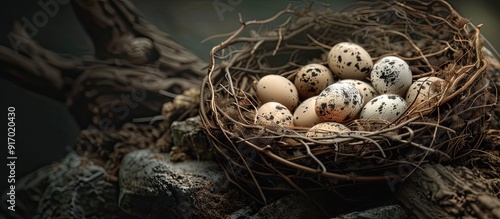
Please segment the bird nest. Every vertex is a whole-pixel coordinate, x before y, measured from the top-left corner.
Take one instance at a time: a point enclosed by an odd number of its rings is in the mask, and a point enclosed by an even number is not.
[[[334,189],[339,186],[354,185],[361,183],[392,182],[403,179],[424,163],[452,162],[479,147],[486,133],[493,103],[489,88],[489,79],[486,73],[487,64],[481,52],[482,42],[479,28],[472,26],[467,19],[463,18],[445,1],[436,0],[428,2],[412,1],[399,2],[395,1],[361,2],[337,12],[327,9],[302,8],[298,9],[287,8],[268,19],[243,22],[240,28],[230,34],[226,35],[227,39],[212,49],[209,71],[202,85],[200,111],[203,123],[212,145],[230,181],[258,200],[266,203],[270,195],[277,191],[298,191],[304,193],[319,189]],[[326,63],[328,51],[334,44],[348,41],[364,47],[375,62],[385,56],[396,56],[406,61],[411,69],[414,81],[422,77],[435,76],[445,80],[436,88],[440,94],[429,98],[420,104],[411,104],[400,118],[392,122],[374,119],[357,119],[345,124],[353,131],[345,133],[333,133],[332,137],[307,137],[304,127],[287,127],[256,124],[256,110],[261,105],[251,84],[268,74],[277,74],[292,80],[300,67],[310,63]]]

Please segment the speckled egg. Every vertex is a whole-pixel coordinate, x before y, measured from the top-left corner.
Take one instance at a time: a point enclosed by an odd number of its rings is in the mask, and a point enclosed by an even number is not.
[[[444,84],[444,80],[440,78],[436,77],[422,77],[417,80],[411,84],[406,95],[406,101],[408,104],[418,106],[423,102],[432,98],[436,98],[442,91],[442,87]]]
[[[336,122],[346,122],[355,119],[358,114],[363,106],[363,99],[360,92],[357,88],[350,84],[344,83],[334,83],[326,88],[320,93],[316,99],[315,107],[316,113],[321,120]]]
[[[360,92],[363,98],[363,103],[365,103],[365,104],[378,95],[377,91],[375,89],[371,84],[364,81],[353,79],[344,79],[337,82],[340,83],[348,83],[356,87]]]
[[[409,66],[405,61],[398,57],[394,56],[386,56],[375,63],[370,75],[370,79],[373,86],[379,94],[397,94],[404,97],[409,87],[412,83],[412,73]]]
[[[257,96],[261,103],[273,102],[277,102],[282,104],[288,108],[291,112],[295,109],[299,102],[299,98],[297,89],[291,81],[284,77],[279,75],[266,75],[260,79],[257,83],[255,87]]]
[[[277,102],[267,102],[259,107],[257,111],[257,117],[256,124],[264,125],[268,125],[273,126],[271,125],[288,126],[293,126],[293,120],[291,112],[284,105]]]
[[[333,46],[329,52],[327,59],[329,67],[333,74],[337,76],[342,79],[353,79],[364,80],[368,77],[373,66],[373,62],[371,57],[365,49],[358,45],[353,43],[347,42],[342,42]]]
[[[346,126],[342,124],[334,122],[324,122],[316,125],[310,128],[306,134],[306,137],[327,137],[332,136],[338,133],[346,132],[350,132],[351,130]]]
[[[323,89],[334,82],[334,77],[329,68],[323,65],[319,64],[309,64],[300,68],[297,73],[294,80],[294,85],[296,86],[300,99],[304,100],[310,97],[318,95]]]
[[[383,94],[374,98],[366,104],[361,111],[359,117],[361,119],[382,119],[391,122],[395,121],[398,118],[404,113],[408,106],[406,102],[403,98],[398,95],[394,94]]]
[[[299,105],[295,110],[293,116],[294,125],[296,126],[311,127],[317,124],[322,122],[322,121],[316,114],[315,109],[316,97],[318,96],[314,96],[307,99],[300,104]]]

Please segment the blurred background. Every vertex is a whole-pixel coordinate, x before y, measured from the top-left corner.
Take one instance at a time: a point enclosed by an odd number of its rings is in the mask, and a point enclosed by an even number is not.
[[[192,0],[183,2],[162,0],[131,0],[139,9],[146,18],[160,29],[171,35],[176,40],[189,49],[197,54],[203,59],[208,60],[208,53],[213,46],[220,42],[220,38],[201,44],[202,40],[215,34],[229,32],[239,27],[238,14],[242,16],[243,20],[262,19],[270,17],[280,10],[285,8],[289,4],[296,6],[308,6],[310,1],[304,0],[277,0],[273,1],[253,0]],[[92,54],[91,46],[76,18],[69,3],[61,4],[58,13],[51,17],[46,25],[37,30],[34,38],[42,45],[56,52],[78,55],[88,55]],[[500,48],[500,38],[496,35],[500,26],[500,1],[494,0],[468,1],[464,0],[450,0],[450,4],[463,16],[469,19],[474,25],[483,24],[481,30],[483,34],[496,48]],[[1,18],[1,44],[10,44],[5,35],[10,31],[12,21],[27,19],[31,21],[36,13],[42,9],[38,3],[51,1],[68,2],[70,0],[19,0],[4,2],[8,7],[2,7]],[[357,1],[351,0],[324,0],[320,2],[328,3],[333,10],[339,10]]]
[[[222,41],[221,37],[201,44],[202,40],[215,34],[229,32],[239,27],[238,14],[242,16],[243,20],[261,19],[269,17],[290,4],[297,6],[308,6],[308,1],[279,0],[273,1],[251,0],[194,0],[186,1],[148,0],[131,0],[148,20],[181,44],[192,51],[203,59],[208,61],[210,48]],[[6,117],[7,107],[12,106],[16,107],[16,150],[18,158],[16,168],[16,179],[42,166],[56,162],[65,156],[78,136],[79,128],[62,103],[51,100],[4,80],[0,79],[0,113]],[[42,46],[60,54],[71,54],[77,56],[92,55],[91,45],[73,12],[68,0],[19,0],[3,2],[0,13],[0,44],[7,46],[11,46],[7,36],[14,20],[32,20],[35,14],[42,10],[40,3],[55,1],[60,3],[57,12],[50,16],[46,25],[36,29],[34,37]],[[464,0],[455,0],[449,2],[463,16],[470,19],[474,25],[484,24],[481,30],[483,34],[495,48],[500,48],[499,26],[500,1],[494,0],[468,1]],[[339,10],[354,2],[345,0],[324,1],[334,10]],[[7,175],[4,163],[0,164],[2,168],[0,189],[5,188]],[[6,146],[4,143],[0,159],[7,163],[6,156]]]

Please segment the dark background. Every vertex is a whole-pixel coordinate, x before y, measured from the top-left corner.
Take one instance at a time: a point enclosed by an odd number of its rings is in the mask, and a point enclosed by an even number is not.
[[[243,20],[260,19],[269,17],[289,4],[298,5],[307,5],[306,1],[292,1],[280,0],[272,1],[250,0],[205,0],[185,1],[149,0],[131,0],[141,11],[146,18],[162,30],[170,34],[173,38],[205,60],[207,60],[210,49],[223,39],[217,39],[201,44],[202,39],[215,34],[229,32],[239,27],[238,13],[242,14]],[[4,80],[0,80],[0,111],[6,126],[7,107],[11,106],[16,107],[16,154],[18,158],[16,168],[16,178],[20,179],[24,175],[35,170],[40,167],[60,160],[68,151],[78,136],[79,128],[62,103],[51,100]],[[47,24],[43,27],[37,28],[34,37],[41,45],[58,53],[80,56],[92,54],[91,44],[75,16],[69,3],[59,4],[59,8],[53,17],[49,17]],[[498,16],[500,12],[500,2],[493,0],[474,1],[458,0],[450,2],[463,16],[470,19],[475,24],[483,24],[482,32],[495,48],[500,48],[500,38],[495,34],[499,34],[500,20]],[[0,13],[0,44],[5,45],[10,45],[7,35],[10,30],[13,21],[26,19],[31,21],[35,14],[43,10],[37,2],[47,2],[56,0],[20,0],[16,1],[4,1]],[[0,164],[2,171],[0,175],[0,189],[5,188],[8,174],[5,172],[7,145],[1,147]],[[322,2],[330,2],[332,9],[338,10],[355,1],[339,0]],[[227,4],[227,10],[218,12],[213,5],[219,3]],[[0,133],[6,138],[8,134],[4,131]],[[62,3],[68,1],[58,0]]]

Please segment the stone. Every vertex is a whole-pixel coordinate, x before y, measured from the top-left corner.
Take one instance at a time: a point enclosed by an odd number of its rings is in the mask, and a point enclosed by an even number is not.
[[[311,202],[306,198],[302,196],[298,195],[290,195],[282,198],[272,203],[261,208],[258,212],[253,218],[273,218],[277,219],[282,218],[321,218],[325,217],[320,209]]]
[[[189,118],[183,121],[176,121],[172,122],[171,129],[173,145],[171,153],[171,159],[174,161],[181,161],[185,160],[187,156],[197,160],[208,160],[212,159],[212,154],[209,150],[208,140],[202,128],[201,118],[198,116],[195,117]]]
[[[41,168],[36,171],[29,174],[23,177],[16,181],[15,186],[15,198],[16,206],[15,211],[12,211],[7,208],[11,205],[7,204],[1,205],[1,210],[0,215],[6,216],[8,218],[32,218],[37,215],[36,211],[38,204],[42,197],[45,190],[49,184],[49,178],[48,174],[53,167],[49,165]],[[8,203],[7,200],[11,198],[6,194],[10,192],[8,190],[2,192],[1,203]]]
[[[331,219],[360,219],[358,218],[381,219],[389,218],[396,219],[403,219],[408,218],[406,211],[401,206],[397,205],[388,205],[365,210],[366,211],[353,212],[346,214],[333,218]]]
[[[324,218],[325,216],[320,209],[307,199],[305,197],[295,194],[291,194],[260,208],[257,212],[248,207],[242,208],[232,213],[228,218],[235,219],[243,218],[248,219],[264,219],[297,218]]]
[[[129,214],[143,218],[192,218],[200,217],[201,213],[197,210],[202,207],[194,203],[206,197],[199,197],[222,192],[227,190],[228,183],[222,171],[214,161],[194,161],[174,162],[170,161],[169,154],[161,154],[151,150],[138,150],[129,153],[123,158],[122,165],[119,174],[119,197],[118,204],[121,209]]]
[[[33,218],[118,218],[124,215],[118,208],[116,197],[117,197],[115,185],[105,179],[106,172],[103,168],[84,158],[74,153],[69,153],[63,161],[59,164],[54,166],[47,174],[48,185],[38,203],[37,211],[38,215]]]

